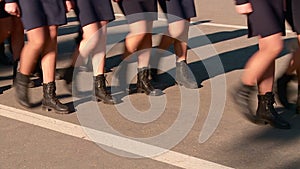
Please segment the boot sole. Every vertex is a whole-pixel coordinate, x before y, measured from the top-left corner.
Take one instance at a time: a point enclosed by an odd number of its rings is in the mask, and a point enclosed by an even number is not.
[[[143,89],[138,88],[137,91],[137,93],[145,93],[147,95],[151,94],[149,93],[148,93]]]
[[[255,119],[255,123],[259,125],[266,125],[270,123],[271,122],[261,119]]]
[[[153,96],[160,96],[164,94],[162,93],[154,94],[148,93],[143,89],[138,88],[137,91],[137,93],[145,93],[146,95]]]
[[[255,123],[256,121],[256,125],[257,124],[265,125],[270,124],[272,127],[280,129],[291,129],[291,127],[290,126],[284,127],[280,127],[276,126],[273,122],[267,120],[261,119],[256,119]]]
[[[108,102],[101,99],[99,97],[93,96],[92,99],[93,101],[98,102],[103,102],[105,104],[113,105],[117,103],[113,102]]]
[[[56,110],[55,109],[48,106],[42,106],[42,110],[48,112],[52,111],[52,109],[55,113],[60,114],[68,114],[69,112],[69,110],[64,111],[60,111]]]
[[[188,89],[198,89],[198,85],[196,86],[191,86],[193,87],[184,85],[184,83],[176,81],[175,83],[179,86],[182,86]]]
[[[26,108],[32,108],[34,106],[32,104],[20,101],[19,100],[19,104]]]

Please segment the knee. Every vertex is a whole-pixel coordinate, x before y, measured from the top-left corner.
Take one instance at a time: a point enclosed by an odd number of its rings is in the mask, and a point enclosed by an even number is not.
[[[92,36],[94,37],[89,38],[91,37],[86,38],[88,37],[83,37],[83,38],[80,45],[82,49],[84,49],[86,51],[91,52],[96,50],[100,48],[98,47],[105,44],[101,43],[100,42],[100,38],[97,36]]]
[[[177,40],[186,42],[188,37],[188,32],[186,32],[185,30],[181,30],[177,29],[179,30],[172,29],[174,30],[169,30],[169,34],[171,38],[172,36],[172,38]]]
[[[270,45],[265,46],[259,50],[262,50],[270,54],[275,55],[276,55],[276,56],[280,54],[280,53],[283,49],[283,41],[277,41],[279,42],[275,42],[268,44]]]
[[[271,51],[275,53],[276,54],[280,54],[280,52],[282,52],[284,46],[282,40],[281,42],[273,46],[272,44],[271,48]]]
[[[31,39],[27,41],[29,42],[26,44],[32,48],[37,49],[43,49],[46,43],[46,40],[42,38],[37,38],[35,39]]]

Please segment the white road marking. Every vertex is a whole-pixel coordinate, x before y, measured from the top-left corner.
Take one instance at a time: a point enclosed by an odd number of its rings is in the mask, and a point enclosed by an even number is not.
[[[75,137],[90,141],[94,141],[89,138],[83,130],[87,130],[98,136],[98,138],[104,138],[97,140],[97,143],[116,149],[124,151],[135,154],[141,156],[147,151],[154,151],[161,152],[162,149],[165,153],[158,155],[154,157],[146,157],[153,160],[165,163],[173,166],[190,169],[197,169],[201,168],[210,169],[229,169],[231,168],[223,165],[208,161],[184,154],[165,149],[155,146],[133,140],[126,138],[118,136],[88,128],[75,124],[52,118],[33,113],[4,105],[0,105],[0,116],[12,119],[26,123],[44,128],[64,134]],[[141,147],[138,149],[128,149],[127,145],[133,145],[136,147]],[[112,143],[111,140],[116,140]]]

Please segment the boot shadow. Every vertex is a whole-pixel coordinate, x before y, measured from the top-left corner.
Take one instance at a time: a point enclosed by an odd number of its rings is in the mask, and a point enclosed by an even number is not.
[[[0,89],[0,94],[3,94],[3,92],[12,88],[12,85],[8,85],[4,86],[1,86]]]

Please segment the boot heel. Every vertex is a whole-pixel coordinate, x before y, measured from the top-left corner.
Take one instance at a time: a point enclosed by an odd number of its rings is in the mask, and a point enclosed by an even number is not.
[[[195,80],[194,75],[188,66],[185,60],[184,61],[178,62],[176,62],[176,74],[175,81],[181,86],[183,86],[190,89],[197,89],[198,87],[198,85],[196,79]]]
[[[48,112],[52,111],[52,109],[46,106],[42,106],[42,110]]]
[[[106,78],[104,74],[101,74],[93,77],[94,82],[93,83],[94,93],[92,99],[95,101],[101,101],[106,104],[116,104],[116,101],[112,98],[111,94],[107,91],[106,82]]]
[[[96,96],[92,96],[92,101],[99,102],[103,100],[100,99]]]
[[[175,84],[179,86],[183,86],[184,85],[180,82],[176,81]]]
[[[137,91],[137,93],[145,93],[145,90],[144,90],[140,88],[138,88]]]
[[[163,94],[163,92],[161,90],[157,89],[154,88],[151,83],[149,79],[149,69],[146,67],[142,67],[144,68],[138,68],[137,81],[137,93],[145,93],[147,95],[155,96],[159,96]]]
[[[46,84],[44,82],[43,87],[43,96],[42,105],[42,109],[46,111],[53,111],[56,112],[54,113],[65,114],[69,113],[69,109],[67,106],[62,104],[58,99],[55,92],[56,91],[56,87],[55,82],[50,82]]]
[[[255,122],[256,124],[261,125],[266,125],[270,123],[262,119],[256,119]]]

